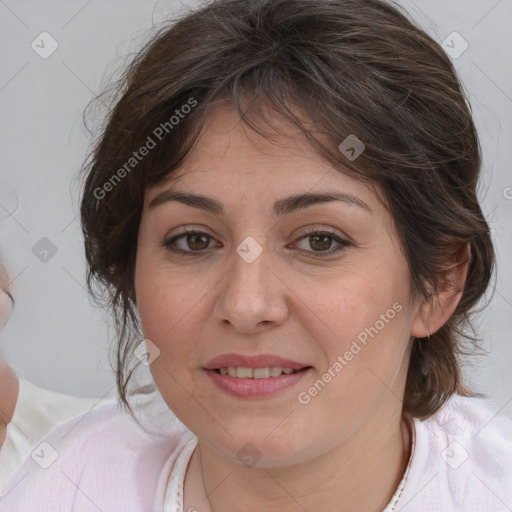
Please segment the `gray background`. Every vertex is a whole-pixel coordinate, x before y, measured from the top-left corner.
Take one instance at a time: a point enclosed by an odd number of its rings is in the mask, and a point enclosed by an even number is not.
[[[23,376],[36,384],[54,390],[82,396],[101,396],[114,393],[114,377],[108,361],[109,341],[115,334],[107,325],[105,313],[90,304],[84,285],[85,272],[81,233],[77,216],[79,183],[75,180],[89,145],[89,136],[82,123],[81,114],[89,100],[114,76],[128,54],[136,50],[150,34],[149,30],[177,9],[189,6],[195,2],[141,1],[0,0],[0,46],[2,50],[0,73],[0,151],[0,255],[13,278],[17,305],[1,337],[1,352]],[[492,228],[498,254],[498,271],[494,295],[488,308],[475,323],[490,355],[473,359],[467,374],[471,384],[488,395],[492,407],[512,416],[512,343],[510,337],[512,325],[512,165],[512,29],[512,0],[405,0],[400,2],[431,36],[441,42],[456,30],[468,43],[468,50],[453,60],[471,101],[483,148],[484,164],[480,195],[484,209]],[[30,45],[44,30],[58,42],[58,49],[46,59],[41,58]],[[44,236],[51,240],[57,251],[47,262],[40,261],[32,249]]]

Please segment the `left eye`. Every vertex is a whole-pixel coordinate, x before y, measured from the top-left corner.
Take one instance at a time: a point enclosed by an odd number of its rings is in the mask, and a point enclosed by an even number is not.
[[[198,231],[188,231],[188,232],[177,235],[164,242],[163,246],[175,253],[186,256],[200,255],[200,253],[208,249],[213,238],[206,233]],[[344,249],[350,243],[333,233],[320,231],[312,231],[297,240],[304,241],[309,245],[312,250],[302,248],[302,250],[315,253],[319,256],[329,255]],[[332,249],[333,242],[338,245]],[[179,242],[184,242],[180,247]]]
[[[313,231],[300,238],[299,240],[304,240],[313,250],[313,252],[320,256],[330,255],[343,249],[350,243],[335,234],[331,232]],[[333,242],[334,242],[338,245],[332,248]]]

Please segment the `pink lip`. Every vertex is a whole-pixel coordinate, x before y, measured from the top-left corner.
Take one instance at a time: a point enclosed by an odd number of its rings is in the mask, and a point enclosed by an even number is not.
[[[272,395],[284,389],[295,385],[306,375],[313,369],[309,367],[292,374],[260,379],[244,379],[221,374],[212,369],[206,370],[207,374],[217,387],[228,394],[236,397],[245,398],[260,398]],[[282,366],[280,364],[271,366]]]
[[[208,362],[204,367],[204,369],[209,370],[232,367],[246,367],[253,368],[276,367],[291,368],[295,370],[300,370],[309,366],[310,365],[286,359],[273,355],[265,354],[254,356],[247,356],[236,354],[225,354],[216,357]]]

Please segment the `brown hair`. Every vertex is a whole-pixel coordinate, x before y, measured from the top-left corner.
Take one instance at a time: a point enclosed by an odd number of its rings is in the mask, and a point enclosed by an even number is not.
[[[476,187],[481,163],[479,142],[465,94],[451,62],[440,46],[394,5],[381,0],[215,0],[164,24],[135,56],[114,87],[115,101],[83,167],[86,177],[81,206],[89,291],[112,308],[117,328],[117,385],[122,402],[128,407],[126,390],[133,368],[129,369],[134,347],[142,339],[134,299],[134,271],[138,232],[145,188],[175,174],[193,146],[210,111],[222,99],[229,98],[249,127],[269,137],[253,119],[265,120],[264,109],[271,109],[296,125],[326,161],[357,178],[375,184],[384,195],[409,263],[414,290],[428,300],[435,300],[435,287],[464,246],[471,245],[469,268],[463,294],[454,314],[429,340],[417,339],[413,345],[402,410],[418,418],[432,416],[453,393],[471,395],[462,382],[461,361],[464,339],[477,341],[462,330],[469,319],[469,314],[487,288],[494,266],[494,251],[487,224],[478,203]],[[353,162],[337,148],[352,133],[365,144],[365,151]],[[155,144],[143,159],[130,160],[135,150],[150,145],[149,138]]]

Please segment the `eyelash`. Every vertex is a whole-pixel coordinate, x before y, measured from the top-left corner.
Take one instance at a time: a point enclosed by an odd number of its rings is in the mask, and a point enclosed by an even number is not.
[[[351,245],[348,241],[340,237],[333,232],[325,230],[321,231],[313,230],[300,237],[298,240],[301,240],[305,238],[316,236],[328,236],[339,244],[337,248],[326,251],[307,251],[320,258],[329,256],[342,250]],[[204,255],[204,252],[208,249],[204,249],[196,251],[187,251],[173,247],[172,247],[177,241],[190,235],[204,235],[210,239],[214,238],[204,232],[193,230],[175,236],[165,241],[162,246],[167,248],[170,251],[180,256],[191,257]]]

